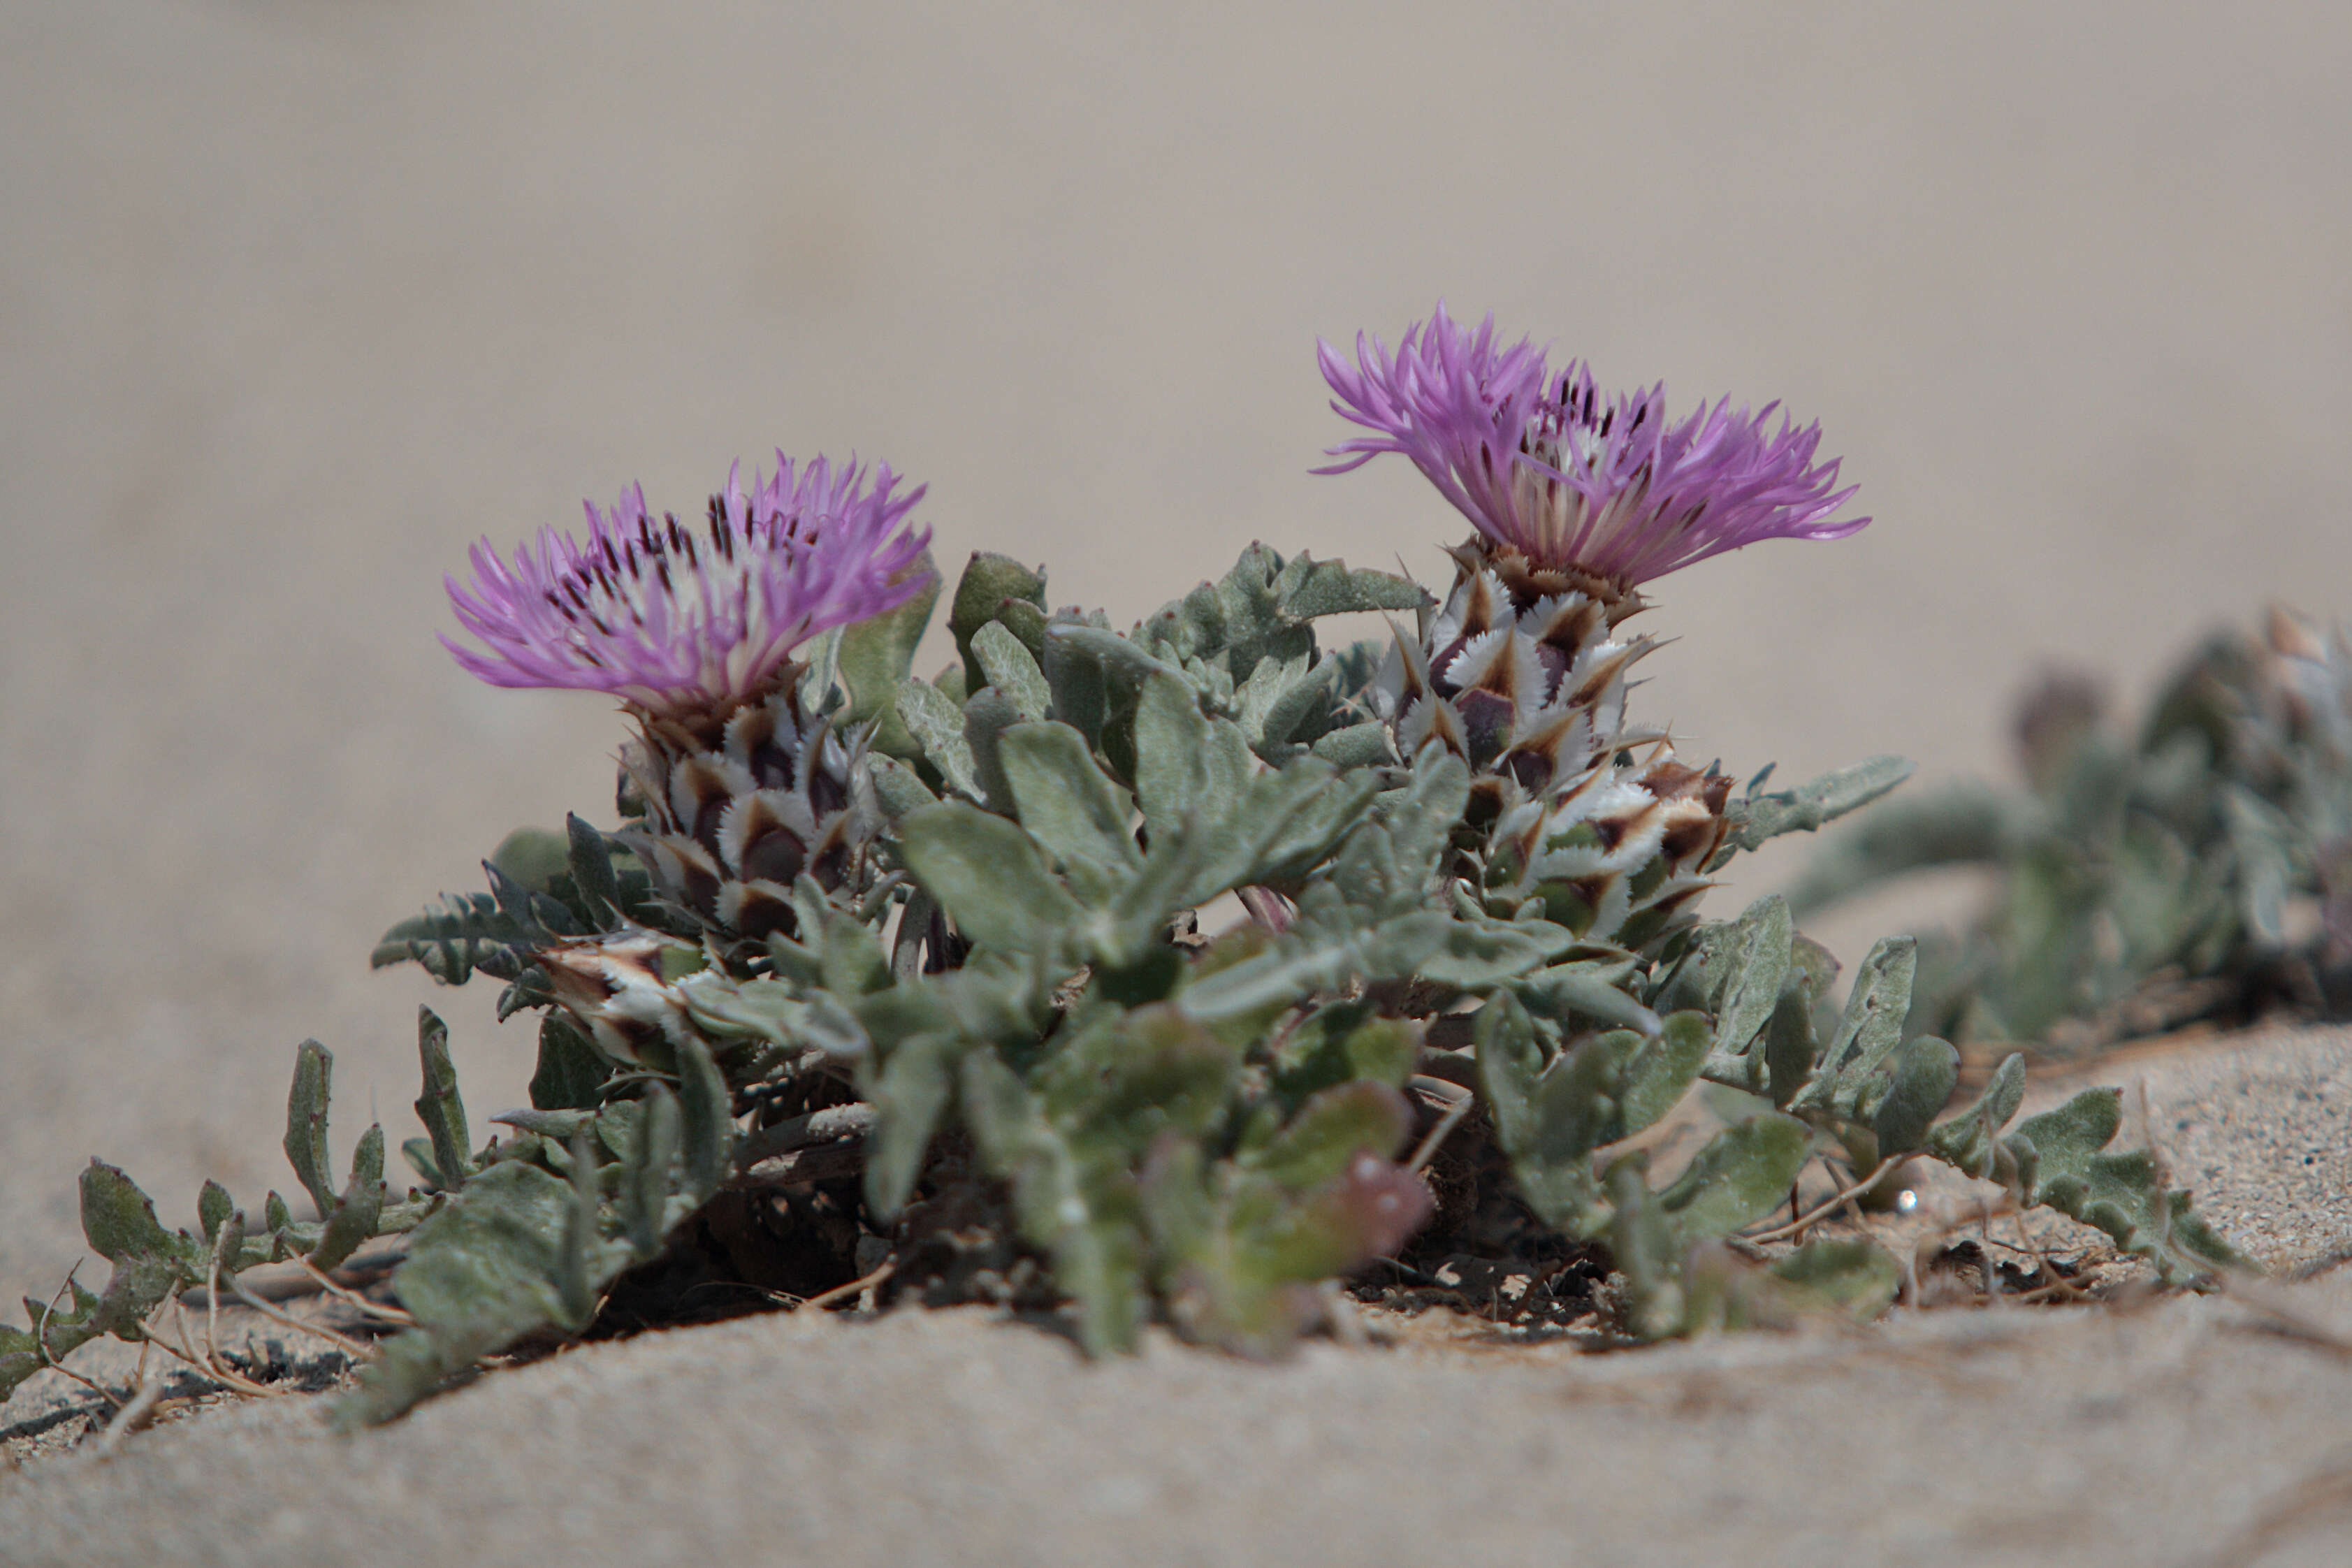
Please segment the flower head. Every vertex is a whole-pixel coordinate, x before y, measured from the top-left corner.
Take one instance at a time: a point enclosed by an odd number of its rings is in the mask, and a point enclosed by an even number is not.
[[[1498,348],[1491,315],[1473,332],[1453,321],[1441,305],[1429,322],[1408,328],[1393,353],[1360,334],[1352,366],[1328,342],[1318,342],[1319,362],[1341,416],[1373,432],[1328,449],[1344,461],[1316,471],[1344,473],[1387,451],[1406,455],[1486,539],[1521,552],[1540,567],[1574,568],[1630,587],[1718,553],[1772,538],[1833,539],[1859,531],[1870,519],[1831,521],[1854,489],[1835,490],[1838,463],[1813,464],[1820,426],[1769,428],[1777,403],[1754,415],[1724,400],[1673,424],[1666,416],[1662,386],[1603,399],[1586,363],[1575,360],[1555,374],[1530,341]]]
[[[467,670],[495,686],[601,689],[653,711],[723,709],[758,695],[803,642],[824,632],[893,609],[918,593],[929,579],[919,565],[929,531],[898,528],[924,488],[893,497],[897,479],[883,464],[867,479],[855,463],[836,468],[821,457],[798,468],[779,452],[777,472],[745,493],[735,466],[723,493],[710,499],[707,530],[692,529],[669,514],[656,521],[634,484],[608,512],[587,504],[588,533],[584,542],[548,527],[507,562],[484,539],[470,551],[473,584],[446,580],[457,617],[488,649],[487,653],[442,638]]]

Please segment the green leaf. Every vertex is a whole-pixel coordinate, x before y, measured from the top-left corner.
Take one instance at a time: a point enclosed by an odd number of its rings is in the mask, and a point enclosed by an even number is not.
[[[1186,678],[1183,669],[1159,658],[1129,638],[1104,627],[1073,623],[1057,623],[1049,627],[1048,643],[1061,642],[1066,649],[1091,658],[1108,674],[1115,674],[1129,681],[1139,682],[1154,673],[1164,673],[1183,681]]]
[[[2121,1091],[2112,1088],[2089,1089],[2054,1110],[2029,1119],[1992,1144],[1992,1131],[2014,1108],[2023,1082],[2020,1057],[2008,1059],[1978,1105],[1930,1131],[1929,1148],[1965,1170],[2000,1181],[2028,1205],[2045,1205],[2108,1234],[2122,1251],[2152,1260],[2167,1283],[2186,1284],[2244,1262],[2195,1212],[2188,1193],[2165,1191],[2154,1156],[2147,1149],[2105,1152],[2121,1127]]]
[[[1194,980],[1180,994],[1179,1002],[1190,1016],[1211,1023],[1234,1018],[1262,1008],[1286,1005],[1322,991],[1338,990],[1360,979],[1408,979],[1446,941],[1454,921],[1437,911],[1424,910],[1395,917],[1368,930],[1333,931],[1303,924],[1269,950],[1221,971]]]
[[[1304,1193],[1341,1177],[1359,1155],[1369,1153],[1382,1160],[1394,1156],[1412,1130],[1412,1113],[1402,1094],[1386,1084],[1359,1080],[1331,1087],[1309,1098],[1281,1132],[1251,1163],[1257,1171],[1293,1192]]]
[[[175,1252],[174,1238],[162,1227],[150,1197],[119,1168],[93,1159],[83,1172],[80,1183],[80,1214],[83,1231],[91,1247],[102,1257],[118,1264],[137,1258],[163,1258]]]
[[[2022,1053],[2012,1053],[2000,1063],[1982,1094],[1973,1104],[1930,1129],[1926,1141],[1927,1151],[1972,1177],[1990,1179],[1996,1177],[2000,1132],[2021,1105],[2026,1087],[2025,1061]]]
[[[698,1205],[716,1192],[729,1171],[736,1137],[730,1089],[706,1043],[690,1031],[678,1050],[683,1168],[688,1191]]]
[[[1580,1237],[1590,1237],[1607,1218],[1588,1158],[1612,1125],[1617,1110],[1607,1090],[1616,1082],[1618,1061],[1613,1047],[1594,1041],[1546,1065],[1532,1020],[1514,995],[1501,991],[1479,1011],[1474,1042],[1486,1106],[1524,1198],[1543,1220]]]
[[[2024,811],[1983,784],[1970,783],[1881,805],[1822,846],[1811,857],[1790,899],[1793,910],[1808,915],[1899,877],[1935,867],[1998,861],[2016,847],[2025,835]]]
[[[207,1245],[215,1242],[222,1228],[237,1213],[231,1194],[218,1183],[208,1179],[200,1190],[197,1206],[201,1233]]]
[[[868,769],[884,820],[894,823],[912,810],[935,803],[939,797],[933,794],[913,769],[889,757],[869,755]]]
[[[1362,722],[1330,731],[1311,742],[1311,753],[1344,770],[1370,767],[1395,762],[1395,753],[1387,725],[1375,721]]]
[[[1034,570],[1007,556],[988,552],[973,552],[959,582],[951,604],[949,625],[966,670],[966,691],[975,691],[987,682],[972,644],[982,627],[997,619],[1008,601],[1024,601],[1042,608],[1045,604],[1045,579],[1042,570]]]
[[[1690,1248],[1659,1199],[1646,1185],[1646,1154],[1637,1152],[1614,1160],[1602,1178],[1610,1206],[1603,1212],[1612,1258],[1627,1282],[1629,1326],[1641,1337],[1658,1340],[1682,1331],[1690,1320],[1682,1267]]]
[[[1246,883],[1286,884],[1301,880],[1329,856],[1332,848],[1361,824],[1365,811],[1379,791],[1379,781],[1368,772],[1336,777],[1328,763],[1311,757],[1300,757],[1274,772],[1258,773],[1216,832],[1225,852],[1214,860],[1215,875],[1195,885],[1196,899]]]
[[[1725,952],[1726,966],[1717,1000],[1714,1050],[1725,1058],[1744,1057],[1770,1019],[1789,975],[1794,931],[1790,906],[1786,900],[1775,894],[1751,904],[1730,931]]]
[[[1721,1131],[1702,1148],[1680,1177],[1656,1195],[1683,1245],[1719,1238],[1766,1215],[1785,1200],[1811,1149],[1812,1131],[1801,1121],[1777,1112],[1765,1112]]]
[[[1958,1081],[1960,1055],[1950,1043],[1925,1035],[1902,1045],[1894,1057],[1891,1081],[1871,1115],[1881,1157],[1920,1149],[1926,1145],[1933,1119],[1941,1113]]]
[[[595,1110],[578,1109],[509,1110],[489,1119],[496,1124],[511,1126],[525,1133],[543,1137],[560,1144],[567,1144],[581,1132],[591,1130],[598,1116]]]
[[[1053,622],[1042,606],[1028,600],[1007,600],[1000,608],[996,622],[1010,632],[1027,651],[1033,660],[1042,665],[1046,630]]]
[[[529,918],[504,908],[491,894],[444,895],[441,910],[431,910],[391,928],[371,953],[372,968],[415,961],[443,984],[460,984],[478,970],[509,981],[522,971],[524,951],[548,935]]]
[[[1012,699],[994,687],[982,687],[968,699],[962,710],[962,734],[972,759],[972,771],[982,795],[991,809],[1009,815],[1013,810],[1008,782],[1003,771],[999,751],[1002,735],[1008,729],[1021,722],[1023,716]]]
[[[1766,1086],[1776,1106],[1785,1110],[1811,1080],[1817,1059],[1814,1002],[1801,980],[1792,974],[1786,984],[1764,1034]],[[1739,1063],[1733,1086],[1745,1088],[1748,1080],[1752,1058]]]
[[[1399,889],[1418,900],[1438,876],[1452,838],[1468,805],[1471,784],[1468,766],[1461,758],[1433,745],[1414,759],[1412,776],[1403,791],[1387,797],[1389,830],[1394,847]]]
[[[1822,1060],[1819,1072],[1792,1102],[1792,1109],[1823,1108],[1848,1119],[1858,1119],[1860,1098],[1883,1063],[1899,1043],[1909,1009],[1916,965],[1916,941],[1909,936],[1881,938],[1858,969],[1840,1027]]]
[[[428,1008],[419,1007],[419,1044],[423,1091],[414,1106],[431,1140],[434,1165],[442,1186],[452,1191],[462,1185],[471,1170],[470,1132],[448,1049],[446,1025]]]
[[[570,1019],[552,1011],[542,1019],[539,1037],[537,1064],[528,1089],[533,1108],[543,1110],[593,1109],[601,1102],[603,1087],[612,1068]]]
[[[597,1309],[597,1287],[602,1283],[600,1263],[600,1220],[603,1209],[597,1171],[588,1134],[583,1131],[574,1135],[571,1149],[572,1201],[564,1215],[564,1230],[558,1248],[555,1271],[556,1325],[575,1333],[588,1327]]]
[[[1304,655],[1282,666],[1280,680],[1272,684],[1255,725],[1260,751],[1276,750],[1292,742],[1311,714],[1327,705],[1339,666],[1331,660],[1309,667]],[[1260,673],[1275,668],[1270,660],[1260,664]]]
[[[2258,949],[2275,950],[2285,944],[2285,902],[2294,885],[2293,864],[2294,846],[2307,837],[2285,815],[2245,787],[2232,784],[2222,794],[2228,836],[2238,858],[2241,918]]]
[[[1680,1101],[1696,1079],[1715,1036],[1705,1013],[1686,1010],[1665,1018],[1659,1032],[1642,1045],[1623,1068],[1618,1096],[1620,1113],[1612,1139],[1628,1137],[1655,1123]]]
[[[1292,1101],[1302,1101],[1320,1089],[1362,1079],[1401,1089],[1415,1067],[1422,1044],[1417,1031],[1404,1021],[1373,1016],[1368,1004],[1357,1001],[1328,1005],[1303,1018],[1283,1041],[1275,1059],[1276,1090]]]
[[[909,679],[899,688],[897,710],[923,752],[950,787],[975,800],[983,795],[971,747],[965,738],[963,710],[935,687],[919,679]]]
[[[898,690],[909,676],[913,658],[940,594],[940,584],[934,562],[927,549],[916,567],[929,579],[915,595],[893,610],[845,627],[837,656],[837,676],[849,700],[845,722],[853,726],[896,715]]]
[[[1134,721],[1137,798],[1155,837],[1183,831],[1193,819],[1219,822],[1245,795],[1257,767],[1239,727],[1203,716],[1192,689],[1177,676],[1155,673],[1143,681]]]
[[[566,815],[568,872],[584,905],[583,911],[599,930],[611,930],[625,917],[625,904],[613,864],[611,847],[604,834],[575,815]]]
[[[298,1048],[297,1065],[289,1100],[287,1130],[282,1147],[297,1176],[323,1217],[335,1206],[335,1193],[328,1148],[328,1122],[333,1055],[316,1040],[305,1040]]]
[[[946,1034],[918,1034],[893,1048],[866,1092],[877,1111],[877,1122],[865,1177],[866,1201],[878,1218],[894,1220],[913,1191],[932,1136],[951,1096],[954,1067],[964,1048],[961,1041]]]
[[[1143,1210],[1158,1256],[1154,1264],[1174,1324],[1185,1337],[1254,1356],[1278,1354],[1305,1325],[1326,1311],[1312,1285],[1397,1249],[1430,1212],[1430,1195],[1418,1178],[1360,1149],[1345,1159],[1343,1169],[1305,1193],[1254,1171],[1239,1173],[1205,1161],[1197,1144],[1172,1141],[1155,1151],[1141,1174]]]
[[[1157,1140],[1171,1131],[1192,1137],[1204,1133],[1225,1107],[1237,1063],[1237,1047],[1172,1006],[1154,1004],[1126,1014],[1102,1014],[1061,1047],[1055,1059],[1031,1078],[1047,1117],[1082,1155],[1129,1169]]]
[[[675,1189],[683,1124],[678,1100],[658,1082],[649,1088],[642,1102],[643,1110],[623,1161],[620,1194],[621,1220],[635,1257],[641,1261],[657,1255],[669,1226],[669,1200]]]
[[[1023,721],[1036,721],[1048,718],[1053,703],[1049,686],[1037,660],[1021,640],[1002,623],[992,621],[980,627],[971,639],[971,651],[986,679],[986,684],[1004,693]]]
[[[1289,659],[1264,658],[1256,662],[1247,679],[1237,683],[1230,707],[1234,718],[1259,753],[1285,753],[1289,729],[1304,719],[1306,708],[1320,697],[1331,673],[1309,674],[1307,654],[1303,652]],[[1274,727],[1277,715],[1286,715],[1287,727]]]
[[[1859,1317],[1874,1316],[1892,1300],[1902,1278],[1900,1266],[1882,1248],[1867,1239],[1821,1239],[1811,1241],[1769,1266],[1773,1277]]]
[[[415,1231],[409,1254],[394,1275],[394,1290],[419,1325],[385,1343],[378,1360],[361,1368],[359,1389],[338,1405],[335,1415],[340,1426],[378,1422],[395,1416],[454,1375],[530,1333],[562,1324],[572,1313],[564,1297],[562,1252],[575,1202],[572,1184],[528,1162],[508,1161],[488,1167]],[[589,1268],[592,1279],[608,1279],[626,1258],[624,1250],[598,1243]]]
[[[965,1114],[987,1169],[1012,1184],[1015,1212],[1024,1237],[1053,1252],[1056,1282],[1076,1301],[1080,1339],[1091,1352],[1130,1349],[1139,1332],[1143,1304],[1141,1205],[1132,1175],[1117,1166],[1084,1167],[1067,1139],[1049,1123],[1037,1100],[994,1055],[982,1050],[963,1058],[962,1100]]]
[[[1733,801],[1726,812],[1729,842],[1726,852],[1714,863],[1719,865],[1731,850],[1754,850],[1771,838],[1791,832],[1812,831],[1893,790],[1914,773],[1916,764],[1898,756],[1881,755],[1829,773],[1798,789]]]
[[[1015,725],[1001,736],[999,755],[1023,827],[1066,866],[1084,866],[1106,874],[1131,869],[1140,859],[1129,825],[1131,808],[1124,795],[1095,764],[1086,740],[1075,728],[1058,722]]]
[[[961,802],[947,802],[911,813],[898,824],[899,848],[906,863],[920,884],[972,942],[1013,952],[1049,952],[1079,914],[1079,905],[1047,870],[1034,841],[1017,825]]]
[[[383,1177],[385,1141],[381,1125],[372,1125],[356,1144],[351,1180],[339,1200],[326,1215],[318,1244],[310,1253],[310,1260],[318,1268],[330,1270],[348,1258],[358,1247],[377,1235],[386,1196]]]
[[[1578,1016],[1606,1025],[1633,1029],[1643,1036],[1655,1035],[1663,1026],[1659,1016],[1619,986],[1627,971],[1627,964],[1580,961],[1539,969],[1518,979],[1516,987],[1522,999],[1541,1015],[1563,1025]]]
[[[1047,626],[1039,660],[1052,693],[1052,715],[1079,730],[1091,746],[1102,744],[1108,709],[1108,692],[1100,658],[1052,634],[1057,626],[1070,623],[1055,623]]]
[[[493,851],[488,863],[501,875],[532,894],[549,895],[557,879],[569,869],[570,844],[567,837],[543,828],[526,826],[512,830]]]
[[[452,1184],[436,1167],[430,1139],[415,1137],[404,1140],[400,1146],[401,1154],[415,1173],[434,1191],[449,1190]]]
[[[1565,928],[1539,921],[1457,920],[1450,923],[1443,944],[1419,964],[1420,977],[1433,984],[1479,991],[1528,975],[1575,943],[1575,935]]]
[[[1299,569],[1296,582],[1287,584],[1279,601],[1286,616],[1300,619],[1350,613],[1417,610],[1430,602],[1428,593],[1407,578],[1371,569],[1350,570],[1339,559],[1317,563],[1303,554],[1290,564]]]

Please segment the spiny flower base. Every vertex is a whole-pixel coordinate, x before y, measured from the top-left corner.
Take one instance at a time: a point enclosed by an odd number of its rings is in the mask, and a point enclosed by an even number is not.
[[[1519,552],[1475,541],[1454,551],[1458,577],[1444,605],[1423,624],[1418,643],[1400,638],[1375,696],[1406,758],[1434,742],[1463,757],[1475,770],[1470,823],[1486,830],[1476,880],[1490,902],[1513,907],[1538,900],[1545,916],[1594,941],[1645,940],[1667,924],[1707,886],[1703,871],[1722,844],[1731,779],[1681,764],[1663,731],[1628,727],[1624,717],[1628,669],[1656,645],[1651,637],[1618,638],[1618,626],[1645,606],[1631,589],[1585,572],[1542,566]]]
[[[758,701],[722,715],[658,714],[635,710],[641,738],[622,754],[627,784],[644,804],[643,827],[620,835],[670,898],[722,941],[762,942],[772,933],[793,934],[791,885],[804,873],[829,890],[854,885],[866,871],[866,849],[879,826],[862,758],[863,737],[845,740],[825,719],[803,711],[796,672],[782,687]]]

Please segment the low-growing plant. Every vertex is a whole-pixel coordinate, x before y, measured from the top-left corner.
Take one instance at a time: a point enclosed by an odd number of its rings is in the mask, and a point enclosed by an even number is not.
[[[1960,931],[1927,933],[1909,1029],[1943,1034],[1975,1050],[2021,1041],[2063,1057],[2208,1017],[2244,1021],[2273,1006],[2339,1016],[2352,1001],[2352,652],[2342,640],[2281,609],[2261,637],[2220,634],[2197,649],[2161,688],[2133,732],[2108,723],[2096,682],[2076,674],[2049,676],[2021,703],[2014,728],[2027,787],[2007,790],[1971,781],[1890,804],[1825,843],[1790,897],[1801,916],[1926,868],[1966,866],[1990,870],[1996,884],[1985,913]]]
[[[1702,921],[1697,903],[1732,857],[1784,832],[1812,830],[1895,787],[1909,765],[1880,757],[1794,790],[1743,789],[1627,716],[1628,671],[1655,643],[1627,632],[1643,581],[1756,541],[1852,533],[1817,432],[1720,404],[1670,422],[1659,390],[1603,399],[1589,374],[1440,314],[1398,343],[1322,353],[1339,411],[1368,432],[1333,450],[1341,468],[1404,453],[1475,525],[1441,599],[1400,577],[1252,546],[1233,567],[1128,629],[1047,603],[1045,576],[1003,555],[975,555],[947,602],[957,661],[928,681],[910,668],[942,589],[892,476],[814,463],[714,497],[705,529],[653,514],[634,489],[577,540],[549,531],[509,561],[483,544],[453,601],[480,647],[450,646],[485,680],[611,692],[632,721],[615,824],[511,836],[487,864],[489,886],[393,928],[374,959],[505,982],[499,1013],[540,1016],[532,1102],[477,1144],[438,1020],[425,1015],[414,1185],[394,1197],[373,1127],[339,1188],[328,1153],[329,1055],[300,1049],[285,1147],[316,1220],[271,1194],[257,1224],[207,1185],[195,1230],[169,1231],[121,1171],[93,1163],[82,1183],[86,1229],[115,1275],[0,1334],[0,1389],[102,1333],[131,1339],[176,1294],[289,1258],[329,1270],[379,1236],[405,1237],[392,1289],[411,1323],[362,1368],[345,1418],[386,1419],[494,1352],[619,1318],[660,1316],[716,1279],[807,1300],[859,1293],[1003,1301],[1059,1312],[1092,1351],[1125,1350],[1154,1319],[1201,1342],[1271,1354],[1331,1310],[1326,1286],[1410,1247],[1502,1257],[1533,1245],[1579,1248],[1623,1283],[1599,1306],[1622,1333],[1654,1338],[1821,1308],[1867,1314],[1894,1294],[1896,1265],[1865,1241],[1818,1241],[1752,1263],[1719,1245],[1769,1215],[1822,1148],[1861,1171],[1924,1154],[2093,1224],[2176,1282],[2234,1261],[2144,1152],[2113,1152],[2117,1098],[2100,1089],[2020,1123],[2021,1062],[1948,1118],[1959,1058],[1943,1039],[1906,1037],[1916,958],[1908,937],[1880,942],[1834,1006],[1835,964],[1770,897],[1729,921]],[[1732,1110],[1686,1165],[1654,1173],[1643,1136],[1704,1083]],[[1325,647],[1317,623],[1366,611],[1392,616],[1391,639]]]

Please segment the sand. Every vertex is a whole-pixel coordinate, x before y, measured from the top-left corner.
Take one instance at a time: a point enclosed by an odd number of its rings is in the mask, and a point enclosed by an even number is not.
[[[405,1563],[476,1547],[644,1563],[1412,1563],[1429,1559],[1805,1563],[1838,1556],[1928,1563],[2336,1563],[2352,1548],[2352,1458],[2343,1412],[2352,1381],[2352,1203],[2336,1122],[2352,1102],[2352,1029],[2189,1042],[2039,1092],[2043,1098],[2105,1079],[2145,1094],[2161,1145],[2225,1232],[2274,1271],[2217,1292],[2098,1306],[1905,1310],[1869,1327],[1754,1334],[1612,1354],[1520,1339],[1443,1314],[1370,1318],[1372,1347],[1317,1343],[1281,1365],[1258,1365],[1154,1339],[1141,1357],[1092,1364],[1055,1334],[974,1310],[855,1318],[778,1314],[588,1346],[480,1377],[386,1428],[331,1436],[319,1395],[185,1410],[101,1454],[89,1396],[55,1377],[18,1396],[16,1448],[49,1439],[0,1479],[0,1552],[13,1563],[143,1563],[166,1540],[175,1562]]]
[[[1738,772],[1803,776],[1878,750],[1918,757],[1924,782],[2005,769],[2008,693],[2045,658],[2093,663],[2134,696],[2196,635],[2285,597],[2325,616],[2347,606],[2352,225],[2352,18],[2339,7],[1987,4],[1931,14],[1867,5],[1107,7],[328,4],[320,0],[89,0],[0,14],[0,518],[12,590],[0,631],[0,1287],[47,1297],[79,1254],[73,1180],[90,1153],[123,1162],[180,1224],[207,1175],[249,1204],[289,1180],[276,1151],[293,1044],[315,1034],[339,1052],[339,1153],[372,1114],[409,1134],[416,1005],[446,1008],[476,1115],[521,1101],[529,1035],[491,1026],[486,996],[363,966],[382,927],[452,888],[510,826],[606,806],[617,725],[598,700],[481,689],[446,659],[439,579],[483,533],[507,544],[640,479],[656,502],[691,510],[737,457],[856,451],[925,479],[942,560],[987,545],[1049,564],[1055,597],[1138,616],[1256,540],[1434,574],[1460,523],[1405,469],[1322,480],[1306,471],[1343,428],[1322,406],[1312,340],[1398,331],[1441,298],[1594,359],[1604,382],[1788,405],[1823,426],[1875,523],[1838,546],[1765,546],[1664,582],[1644,710]],[[2209,1543],[2329,1458],[2333,1362],[2216,1327],[2231,1309],[2183,1302],[2110,1328],[2054,1323],[1998,1353],[1981,1409],[1892,1348],[1756,1385],[1748,1415],[1633,1416],[1550,1392],[1600,1373],[1318,1353],[1275,1373],[1168,1352],[1135,1367],[1082,1370],[1058,1346],[978,1324],[750,1325],[559,1358],[425,1410],[353,1466],[289,1406],[231,1413],[134,1438],[110,1465],[5,1482],[19,1552],[134,1552],[164,1516],[133,1509],[131,1477],[190,1490],[171,1553],[230,1552],[226,1520],[267,1517],[236,1466],[337,1466],[342,1489],[295,1498],[290,1554],[388,1552],[455,1518],[481,1522],[535,1476],[640,1521],[621,1455],[527,1439],[535,1413],[670,1355],[702,1368],[607,1439],[688,1444],[630,1484],[712,1499],[709,1530],[827,1531],[825,1558],[997,1553],[1030,1519],[1042,1559],[1197,1524],[1202,1556],[1371,1557],[1492,1528],[1603,1542],[1844,1517],[1846,1464],[1929,1534],[1947,1464],[2027,1533],[1976,1555],[2032,1551],[2032,1469],[2093,1476],[2130,1444],[2077,1433],[2044,1369],[2204,1346],[2115,1429],[2206,1420],[2230,1489],[2204,1515]],[[2334,1114],[2288,1095],[2257,1151],[2210,1178],[2200,1140],[2244,1110],[2217,1099],[2170,1137],[2193,1180],[2291,1183],[2244,1212],[2247,1245],[2290,1256],[2294,1216],[2345,1190]],[[2133,1489],[2068,1491],[2087,1541],[2147,1498],[2151,1521],[2198,1510],[2188,1454],[2155,1436]],[[946,1364],[1009,1390],[981,1436],[924,1415]],[[1847,957],[1920,908],[1895,900],[1832,923]],[[1640,1455],[1675,1452],[1711,1479],[1673,1492],[1625,1479]],[[1157,1492],[1152,1475],[1231,1462],[1225,1485]],[[1733,907],[1788,875],[1781,854],[1718,897]],[[2038,1416],[1997,1441],[1988,1419],[2021,1398]],[[694,1378],[741,1400],[692,1414]],[[1094,1515],[1063,1497],[1144,1500]]]

